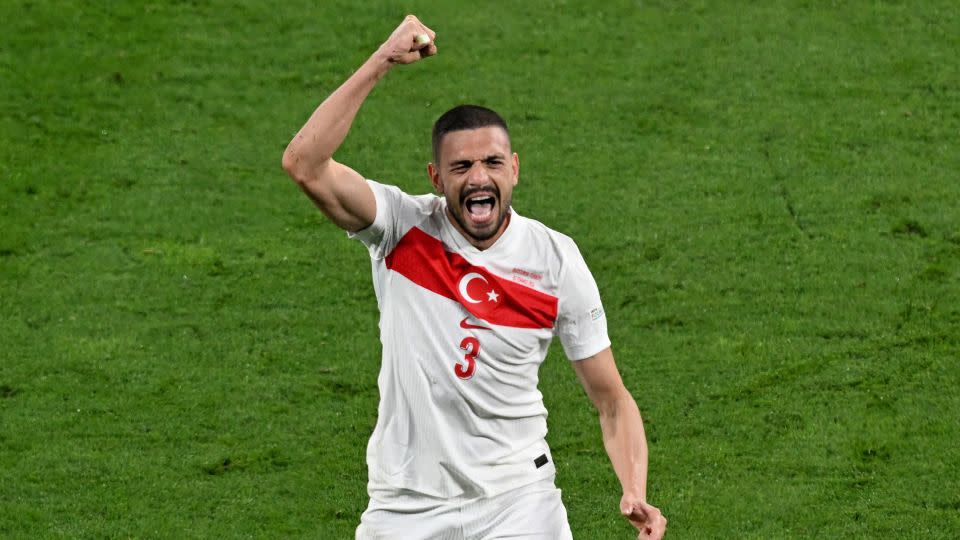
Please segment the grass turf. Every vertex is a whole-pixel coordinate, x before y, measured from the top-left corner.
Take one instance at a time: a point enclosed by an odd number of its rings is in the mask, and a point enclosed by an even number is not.
[[[577,2],[489,3],[473,9],[438,1],[408,4],[171,2],[109,5],[15,1],[0,5],[0,500],[0,535],[12,537],[350,537],[365,503],[364,445],[375,420],[377,367],[376,312],[364,251],[320,217],[278,169],[282,149],[316,105],[366,57],[409,9],[438,31],[439,56],[389,75],[370,97],[338,158],[367,175],[424,192],[430,125],[441,112],[460,101],[488,104],[506,115],[522,165],[516,208],[576,238],[602,289],[618,363],[645,416],[651,448],[650,500],[669,516],[671,537],[954,537],[960,528],[957,434],[960,337],[960,196],[958,28],[960,12],[951,2]],[[615,512],[620,493],[599,441],[597,421],[558,347],[540,370],[552,445],[574,533],[579,538],[631,538],[630,529]]]

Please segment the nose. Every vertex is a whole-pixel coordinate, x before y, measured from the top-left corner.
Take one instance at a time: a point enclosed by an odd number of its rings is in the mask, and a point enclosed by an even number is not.
[[[466,176],[468,184],[472,186],[480,186],[489,183],[490,178],[487,170],[484,164],[481,160],[475,160],[472,165]]]

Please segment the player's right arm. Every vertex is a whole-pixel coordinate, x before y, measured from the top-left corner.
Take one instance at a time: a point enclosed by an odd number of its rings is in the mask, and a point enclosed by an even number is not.
[[[395,65],[412,63],[422,58],[436,54],[435,34],[415,17],[409,14],[371,57],[318,107],[286,148],[282,162],[284,170],[331,221],[341,228],[351,232],[360,230],[370,225],[376,216],[376,201],[373,193],[361,175],[349,167],[335,161],[332,157],[344,140],[362,104],[375,85]],[[431,39],[425,43],[416,39],[424,33]]]

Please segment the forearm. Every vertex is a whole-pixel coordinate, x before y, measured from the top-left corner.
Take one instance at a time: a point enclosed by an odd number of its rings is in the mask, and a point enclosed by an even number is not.
[[[362,104],[376,84],[391,68],[393,64],[379,51],[367,60],[362,66],[325,100],[320,104],[287,147],[283,157],[284,168],[292,174],[316,170],[331,158],[343,142]]]
[[[598,407],[605,448],[625,494],[632,494],[646,501],[646,492],[648,457],[648,452],[642,419],[638,408],[634,400],[628,393]]]

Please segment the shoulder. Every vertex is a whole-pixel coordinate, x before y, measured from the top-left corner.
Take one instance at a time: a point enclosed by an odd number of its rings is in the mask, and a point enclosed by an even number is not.
[[[348,237],[357,239],[367,246],[372,258],[379,259],[390,253],[400,240],[409,230],[426,222],[442,208],[438,197],[429,194],[414,196],[407,194],[398,187],[367,179],[367,184],[373,192],[376,203],[376,212],[374,221],[367,228],[354,232],[348,232]]]
[[[548,226],[537,220],[518,215],[516,218],[522,232],[519,236],[523,239],[514,246],[518,249],[525,264],[520,265],[519,270],[515,268],[514,273],[520,272],[525,277],[530,278],[529,273],[533,274],[533,280],[552,294],[561,297],[571,293],[570,286],[580,283],[589,276],[590,272],[576,243],[572,237]]]
[[[382,183],[368,178],[367,182],[373,191],[377,200],[378,207],[390,212],[402,215],[407,219],[416,218],[416,216],[427,216],[441,210],[442,199],[434,194],[411,195],[397,186]]]
[[[377,196],[385,196],[396,201],[407,201],[418,206],[429,207],[438,205],[441,198],[434,194],[430,194],[412,195],[404,191],[399,186],[384,183],[371,179],[365,180]]]
[[[545,252],[543,254],[561,263],[571,257],[582,258],[578,247],[573,238],[534,219],[519,215],[515,215],[523,230],[531,237],[532,243]]]

